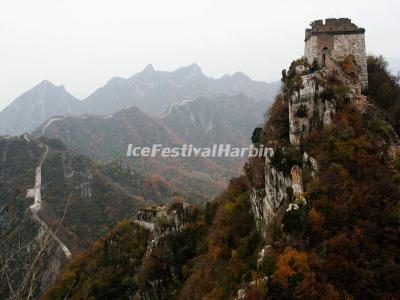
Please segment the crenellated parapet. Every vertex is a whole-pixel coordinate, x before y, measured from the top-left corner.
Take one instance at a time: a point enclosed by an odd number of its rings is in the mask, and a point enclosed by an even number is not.
[[[310,23],[310,28],[305,29],[305,42],[312,36],[322,35],[355,34],[365,34],[365,29],[358,26],[351,22],[351,19],[347,18],[342,18],[334,19],[336,18],[325,19],[325,23],[323,20],[316,20]]]

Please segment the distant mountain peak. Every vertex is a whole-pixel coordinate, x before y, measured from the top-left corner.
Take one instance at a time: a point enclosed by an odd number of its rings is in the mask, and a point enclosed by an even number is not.
[[[150,73],[155,72],[155,70],[152,64],[148,64],[144,69],[142,72],[143,73]]]
[[[186,79],[195,77],[201,75],[199,76],[204,76],[204,75],[200,67],[195,63],[194,62],[193,64],[180,68],[173,72],[182,78],[186,78]]]
[[[44,89],[49,89],[47,88],[56,89],[62,91],[66,91],[64,85],[60,85],[58,86],[48,80],[43,80],[35,87],[33,89],[37,88]]]
[[[227,75],[221,78],[213,78],[206,75],[197,63],[193,63],[172,71],[159,71],[154,69],[153,65],[149,64],[140,72],[135,74],[128,78],[114,77],[84,100],[80,101],[74,97],[62,86],[57,86],[48,80],[44,80],[31,89],[23,93],[8,106],[0,115],[0,134],[18,134],[31,131],[42,122],[55,115],[81,115],[87,113],[92,113],[100,115],[110,115],[127,106],[133,104],[143,111],[157,115],[164,112],[179,99],[183,99],[187,96],[194,99],[200,96],[208,96],[221,94],[236,95],[242,92],[249,97],[263,102],[273,99],[280,85],[270,85],[266,83],[253,81],[247,76],[240,72],[233,75]]]
[[[22,133],[31,131],[47,119],[53,116],[69,114],[75,115],[81,112],[80,105],[80,101],[66,91],[64,86],[62,85],[57,86],[48,80],[43,80],[31,89],[25,92],[19,96],[2,111],[0,113],[0,134],[18,135]]]
[[[112,85],[117,85],[124,84],[126,80],[127,79],[125,79],[121,77],[115,76],[117,77],[113,77],[106,83]]]
[[[55,87],[57,86],[48,80],[44,80],[40,82],[37,86],[38,87]]]
[[[234,78],[241,79],[251,80],[249,76],[248,76],[242,72],[237,72],[231,76]]]
[[[197,63],[194,63],[192,64],[187,67],[194,71],[197,71],[202,72],[201,68],[200,67]]]
[[[202,71],[202,70],[198,64],[196,63],[194,63],[190,65],[186,68],[193,74],[203,74]]]

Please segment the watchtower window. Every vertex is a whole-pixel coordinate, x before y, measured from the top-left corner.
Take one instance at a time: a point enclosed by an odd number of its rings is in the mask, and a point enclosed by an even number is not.
[[[328,48],[326,47],[324,47],[322,51],[322,64],[325,68],[326,62],[326,53],[328,52]]]

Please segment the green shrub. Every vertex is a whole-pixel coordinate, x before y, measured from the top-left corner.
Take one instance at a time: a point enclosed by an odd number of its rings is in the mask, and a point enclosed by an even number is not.
[[[301,104],[298,108],[296,112],[296,116],[299,118],[306,118],[308,115],[308,111],[307,107],[303,104]]]
[[[305,208],[302,204],[298,209],[292,209],[289,211],[285,212],[285,213],[282,220],[283,226],[283,230],[286,232],[300,232],[304,229],[305,223],[306,213]]]
[[[274,155],[271,159],[271,166],[275,168],[277,170],[282,172],[286,175],[284,176],[289,176],[291,173],[291,168],[295,165],[299,164],[302,162],[302,158],[300,153],[297,149],[289,147],[287,148],[277,147],[275,150]]]
[[[334,91],[330,88],[327,88],[323,90],[320,94],[320,99],[324,101],[333,100],[335,97]]]
[[[262,127],[260,126],[259,126],[255,128],[252,135],[251,140],[253,144],[258,144],[262,143],[263,139],[263,136],[264,132]]]

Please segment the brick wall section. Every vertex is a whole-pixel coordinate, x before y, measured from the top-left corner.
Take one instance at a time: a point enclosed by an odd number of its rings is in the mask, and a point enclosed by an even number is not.
[[[354,56],[356,63],[360,66],[361,70],[360,74],[358,76],[360,84],[363,89],[367,88],[368,84],[367,61],[366,51],[365,46],[365,38],[364,34],[354,34],[350,35],[334,35],[334,48],[331,52],[331,57],[336,61],[343,61],[344,57],[350,54]]]
[[[311,29],[306,29],[305,47],[304,54],[310,64],[316,59],[320,65],[324,65],[323,60],[323,52],[337,62],[343,61],[346,56],[352,55],[360,68],[360,72],[358,76],[360,84],[363,89],[366,89],[368,85],[367,60],[366,54],[364,29],[358,27],[352,23],[350,19],[327,19],[325,23],[320,20],[314,21],[311,25]]]

